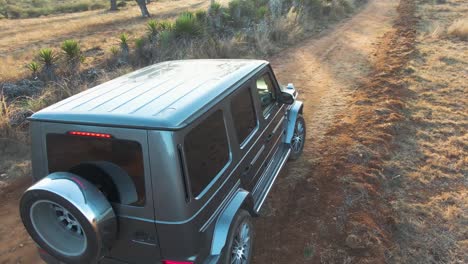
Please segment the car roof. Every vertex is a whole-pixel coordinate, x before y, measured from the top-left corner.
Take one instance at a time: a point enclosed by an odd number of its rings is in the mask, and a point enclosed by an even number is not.
[[[178,129],[188,124],[189,119],[202,114],[204,107],[217,100],[237,83],[256,70],[269,63],[261,60],[181,60],[163,62],[149,66],[117,78],[77,94],[44,109],[31,116],[30,120],[124,127],[133,127],[155,129]]]

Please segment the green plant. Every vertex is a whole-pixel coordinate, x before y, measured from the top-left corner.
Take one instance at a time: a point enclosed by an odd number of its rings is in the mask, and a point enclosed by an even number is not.
[[[170,30],[169,31],[173,29],[174,25],[171,21],[163,20],[165,21],[160,21],[158,25],[160,31],[166,30]]]
[[[137,50],[141,50],[144,46],[145,44],[145,40],[142,38],[138,38],[136,39],[135,40],[135,46]]]
[[[113,55],[117,55],[120,51],[118,47],[114,46],[113,45],[110,49],[110,51],[112,54]]]
[[[198,21],[202,23],[205,23],[207,19],[207,11],[203,10],[198,10],[195,12],[195,16]]]
[[[26,66],[32,73],[34,77],[36,77],[38,72],[39,72],[40,66],[37,62],[34,61],[29,63]]]
[[[119,35],[120,45],[121,51],[124,53],[128,53],[129,51],[129,47],[128,43],[129,39],[128,35],[125,33],[123,33]]]
[[[160,32],[159,41],[160,46],[164,48],[165,48],[169,47],[172,40],[173,34],[171,31],[165,30]]]
[[[222,7],[220,3],[219,2],[215,2],[211,4],[208,11],[209,14],[219,14],[221,10]]]
[[[158,22],[155,20],[149,20],[147,24],[147,28],[146,28],[148,36],[148,37],[152,43],[153,42],[156,40],[158,33],[159,29],[158,28]]]
[[[185,12],[180,15],[176,20],[174,26],[174,30],[177,36],[180,37],[197,36],[201,34],[202,32],[202,28],[200,24],[198,22],[195,16],[190,12]]]
[[[265,19],[263,18],[267,17],[270,12],[269,8],[267,7],[269,6],[262,6],[258,8],[257,9],[255,13],[255,19],[258,20]]]
[[[80,56],[81,55],[81,51],[78,42],[75,40],[71,40],[71,39],[69,40],[65,40],[62,44],[61,48],[67,57],[71,58],[75,58]]]
[[[42,64],[46,67],[53,67],[57,59],[57,56],[53,50],[49,48],[44,48],[39,51],[39,58]]]

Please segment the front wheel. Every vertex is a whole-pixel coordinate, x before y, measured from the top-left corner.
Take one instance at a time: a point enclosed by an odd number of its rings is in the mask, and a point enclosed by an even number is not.
[[[298,115],[296,120],[293,137],[292,136],[291,143],[291,149],[290,160],[297,160],[301,155],[302,154],[305,143],[306,135],[306,126],[305,121],[302,115]]]
[[[253,244],[254,234],[254,229],[251,218],[250,214],[244,210],[240,210],[235,217],[234,221],[230,228],[227,242],[223,256],[222,264],[247,264],[251,263],[252,255]]]

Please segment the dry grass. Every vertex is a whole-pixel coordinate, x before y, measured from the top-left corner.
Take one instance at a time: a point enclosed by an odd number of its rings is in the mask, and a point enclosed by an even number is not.
[[[468,41],[468,18],[462,18],[464,19],[459,19],[455,21],[452,25],[450,25],[447,31],[450,36],[458,37],[459,38],[466,41],[467,39]]]
[[[117,36],[123,32],[130,33],[132,38],[143,35],[146,29],[146,20],[141,18],[140,10],[136,5],[117,12],[109,12],[105,10],[90,11],[46,17],[10,20],[6,19],[0,20],[0,43],[0,82],[25,76],[27,69],[23,66],[33,59],[40,48],[51,47],[59,47],[61,42],[67,39],[74,39],[78,40],[87,57],[85,66],[92,66],[100,63],[104,52],[108,52],[110,47],[118,43]],[[152,2],[148,7],[151,14],[157,19],[173,18],[180,13],[187,10],[206,9],[211,1],[201,0],[187,0],[181,1],[161,0]],[[229,0],[222,0],[223,4]]]
[[[397,263],[468,263],[468,255],[466,251],[468,244],[468,169],[468,97],[468,86],[466,82],[468,59],[467,45],[453,38],[444,38],[442,34],[431,34],[434,25],[459,32],[467,29],[466,22],[460,22],[468,7],[468,2],[454,0],[435,6],[428,4],[421,4],[419,11],[421,19],[417,49],[406,71],[411,74],[406,81],[409,89],[405,116],[408,120],[399,126],[403,132],[397,139],[398,149],[386,164],[385,173],[392,178],[390,191],[392,206],[396,214],[395,236],[398,245],[391,253],[392,260]]]

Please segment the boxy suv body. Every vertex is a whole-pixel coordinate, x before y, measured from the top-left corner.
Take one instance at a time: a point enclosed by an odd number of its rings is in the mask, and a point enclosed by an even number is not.
[[[253,228],[251,216],[256,216],[277,176],[287,160],[300,156],[304,145],[305,129],[301,102],[296,100],[297,93],[292,85],[280,88],[268,62],[253,60],[189,60],[166,62],[150,66],[118,78],[78,94],[42,110],[31,116],[33,177],[35,184],[26,191],[20,202],[20,212],[25,227],[38,246],[42,259],[50,263],[249,263],[252,255]]]

